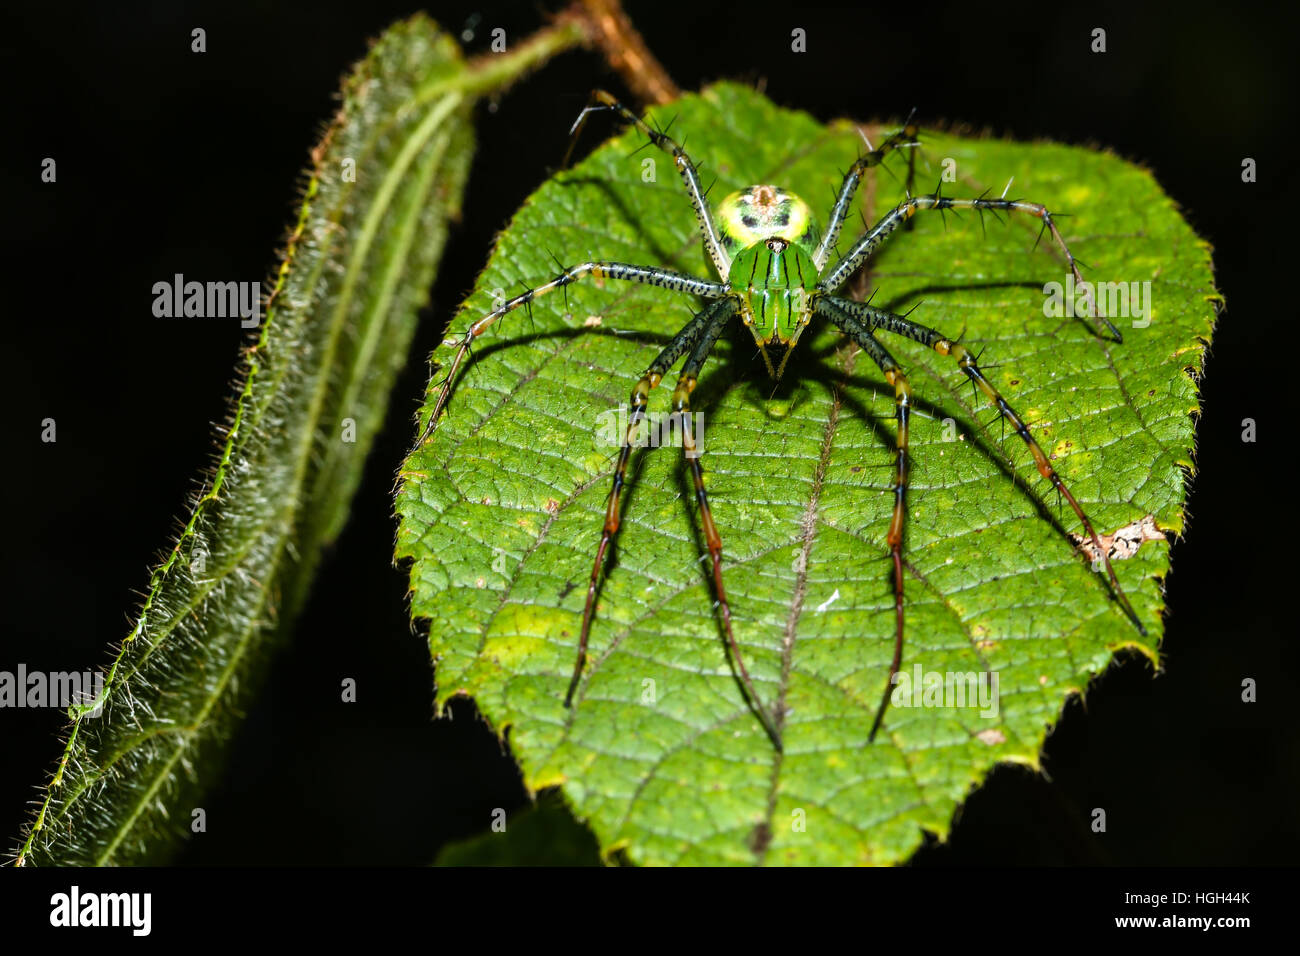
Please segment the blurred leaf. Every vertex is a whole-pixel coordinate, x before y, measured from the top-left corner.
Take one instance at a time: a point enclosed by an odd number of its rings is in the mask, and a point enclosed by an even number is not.
[[[1036,764],[1047,727],[1121,647],[1155,657],[1169,544],[1160,533],[1115,567],[1151,637],[1144,642],[1071,540],[1075,519],[1058,508],[1014,435],[1001,441],[992,409],[975,401],[954,361],[882,333],[908,372],[922,417],[914,420],[909,504],[906,673],[996,675],[1000,709],[893,706],[874,745],[866,740],[893,654],[892,588],[887,558],[894,403],[878,371],[831,327],[805,338],[779,389],[767,377],[745,330],[721,339],[691,403],[706,418],[703,462],[723,545],[727,587],[747,665],[769,707],[787,706],[784,755],[775,752],[734,679],[714,610],[690,483],[675,448],[635,453],[620,536],[599,597],[588,670],[572,711],[563,705],[614,459],[608,424],[644,369],[699,303],[649,287],[586,281],[510,315],[478,345],[435,435],[405,463],[397,556],[412,559],[413,616],[428,619],[440,703],[467,694],[511,745],[531,789],[558,785],[608,853],[622,847],[634,863],[892,863],[908,858],[928,830],[944,837],[959,803],[999,760]],[[1071,214],[1061,228],[1095,281],[1150,282],[1150,325],[1129,328],[1122,346],[1097,338],[1086,321],[1046,315],[1044,283],[1065,280],[1066,268],[1048,241],[1034,248],[1037,221],[1000,222],[922,214],[873,261],[869,278],[880,304],[981,347],[990,379],[1024,417],[1104,536],[1151,515],[1159,530],[1179,533],[1192,454],[1197,381],[1216,313],[1209,254],[1147,172],[1112,155],[1079,148],[930,134],[925,139],[927,189],[950,158],[958,175],[947,195],[997,194],[1013,175],[1013,194]],[[509,294],[555,275],[553,255],[568,265],[595,257],[709,274],[691,210],[671,162],[629,130],[536,191],[505,232],[453,331],[492,308],[495,289]],[[822,210],[863,144],[856,127],[779,109],[752,91],[728,83],[656,111],[717,179],[712,198],[764,181],[792,188]],[[902,198],[902,153],[860,195],[868,221]],[[672,375],[651,395],[651,411],[667,411]],[[859,226],[853,217],[839,243],[845,250]]]
[[[560,798],[552,792],[542,796],[537,803],[504,821],[505,829],[498,832],[494,831],[444,847],[435,861],[436,866],[594,866],[601,864],[599,847],[590,831],[575,820]]]

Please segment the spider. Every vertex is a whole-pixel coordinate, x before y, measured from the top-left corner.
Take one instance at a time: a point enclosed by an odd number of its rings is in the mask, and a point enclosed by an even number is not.
[[[687,426],[691,412],[690,398],[704,364],[723,330],[736,318],[750,331],[772,379],[780,380],[792,351],[815,316],[834,324],[877,364],[895,395],[896,419],[892,516],[886,537],[892,563],[895,627],[893,655],[883,694],[868,737],[873,742],[881,726],[902,661],[905,624],[903,542],[909,469],[909,427],[913,396],[902,368],[876,336],[878,330],[907,337],[951,358],[1029,449],[1039,472],[1071,506],[1101,560],[1115,598],[1141,635],[1147,633],[1122,589],[1093,525],[1021,418],[984,375],[971,352],[953,338],[899,314],[834,294],[919,210],[975,210],[980,213],[1019,212],[1036,217],[1060,249],[1078,284],[1083,282],[1078,265],[1045,205],[1002,197],[965,199],[910,194],[858,238],[834,265],[827,264],[864,173],[896,150],[915,145],[919,128],[909,119],[903,128],[858,158],[846,173],[831,210],[826,230],[820,234],[808,203],[778,185],[760,184],[729,195],[711,210],[692,159],[664,130],[655,129],[608,92],[596,89],[570,129],[571,149],[590,113],[609,109],[637,128],[656,147],[671,156],[693,206],[706,251],[718,273],[718,281],[658,267],[600,260],[564,267],[553,279],[510,298],[472,324],[455,345],[456,351],[417,447],[429,438],[446,407],[454,381],[474,342],[507,314],[552,291],[589,277],[640,283],[701,298],[707,302],[661,351],[631,391],[630,414],[606,503],[603,528],[588,583],[576,660],[564,703],[569,708],[584,671],[596,597],[610,544],[620,527],[620,503],[630,457],[652,391],[685,354],[671,402],[671,417],[681,424],[683,453],[691,474],[721,622],[735,670],[749,704],[778,751],[783,748],[780,729],[754,687],[736,641],[722,574],[722,542],[711,512],[693,430]],[[1100,319],[1117,343],[1123,340],[1118,330],[1089,303],[1089,315]]]

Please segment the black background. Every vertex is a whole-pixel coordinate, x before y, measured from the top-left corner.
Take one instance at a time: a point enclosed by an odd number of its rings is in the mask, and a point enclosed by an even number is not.
[[[949,845],[923,847],[916,864],[990,863],[1228,864],[1294,862],[1300,845],[1297,653],[1291,617],[1290,391],[1294,310],[1288,245],[1295,208],[1293,29],[1243,5],[1105,6],[871,4],[835,11],[785,3],[693,4],[628,2],[630,16],[684,90],[721,77],[765,82],[769,98],[822,117],[953,119],[1012,135],[1104,144],[1149,167],[1215,249],[1219,284],[1228,301],[1207,366],[1188,534],[1174,548],[1164,674],[1133,658],[1109,669],[1082,704],[1073,702],[1046,746],[1047,779],[1004,767],[963,807]],[[0,669],[78,670],[105,662],[106,646],[125,635],[150,563],[166,544],[213,447],[209,423],[221,418],[242,335],[237,323],[160,321],[151,315],[152,283],[179,271],[196,277],[263,278],[296,210],[295,186],[343,74],[384,27],[420,4],[338,1],[306,4],[177,3],[30,7],[2,31],[7,98],[4,145],[4,609]],[[564,154],[568,126],[593,86],[624,89],[593,53],[573,52],[478,113],[479,144],[464,209],[347,530],[323,568],[312,603],[233,748],[231,767],[207,802],[209,830],[182,853],[184,863],[428,863],[446,842],[485,831],[494,806],[513,812],[527,803],[515,766],[469,703],[455,703],[450,720],[432,721],[428,647],[406,622],[404,572],[392,567],[391,480],[407,444],[430,348],[485,260],[493,235]],[[0,843],[15,844],[29,804],[56,758],[57,711],[0,711]],[[483,50],[495,25],[517,41],[543,23],[536,6],[439,2],[423,8],[454,32],[482,14],[470,52]],[[339,704],[340,676],[358,678],[360,702]],[[58,185],[39,183],[43,157],[58,159]],[[1106,807],[1109,832],[1092,835],[1087,813]],[[1239,702],[1243,677],[1259,681],[1259,703]],[[41,444],[39,422],[58,420],[58,444]],[[1090,53],[1091,29],[1107,29],[1108,52]],[[207,53],[190,53],[191,28],[207,30]],[[1257,159],[1259,182],[1241,183],[1241,160]],[[807,30],[808,53],[790,52],[792,28]],[[1258,422],[1258,443],[1240,441],[1244,417]]]

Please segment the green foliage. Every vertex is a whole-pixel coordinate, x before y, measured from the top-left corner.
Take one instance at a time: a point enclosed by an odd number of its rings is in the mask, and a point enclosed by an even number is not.
[[[972,708],[892,706],[874,746],[866,739],[892,656],[892,599],[885,538],[891,507],[892,393],[875,368],[831,328],[814,328],[775,391],[742,328],[720,342],[692,402],[706,416],[703,463],[723,544],[727,586],[747,664],[769,707],[787,706],[784,755],[776,753],[739,691],[714,612],[690,483],[675,447],[636,452],[620,537],[599,596],[588,675],[572,710],[562,707],[615,454],[611,419],[644,368],[698,303],[648,287],[586,281],[510,315],[478,345],[435,435],[405,463],[397,556],[410,559],[414,617],[427,619],[440,703],[467,694],[511,745],[531,789],[559,786],[604,849],[643,864],[892,863],[909,857],[927,830],[945,836],[958,803],[1001,760],[1035,765],[1047,727],[1121,647],[1155,657],[1169,547],[1160,535],[1115,568],[1151,636],[1144,642],[1074,545],[1072,513],[1058,511],[1023,446],[978,402],[952,360],[882,334],[909,374],[923,418],[913,419],[913,483],[909,498],[906,671],[997,675],[1000,710],[988,719]],[[920,180],[928,189],[951,157],[957,176],[946,195],[1003,191],[1070,214],[1061,228],[1095,281],[1151,282],[1149,326],[1122,319],[1123,345],[1097,338],[1087,321],[1044,314],[1044,284],[1067,276],[1049,241],[1034,248],[1036,221],[999,222],[923,213],[872,264],[873,301],[982,347],[990,380],[1023,415],[1103,536],[1151,514],[1161,531],[1179,533],[1192,454],[1197,380],[1216,314],[1209,254],[1147,172],[1112,155],[1074,147],[928,134]],[[628,131],[538,189],[505,232],[452,332],[493,307],[493,295],[550,278],[555,263],[600,258],[708,273],[690,207],[670,161]],[[658,112],[718,180],[712,196],[766,181],[797,191],[823,215],[842,172],[863,148],[857,128],[780,109],[741,86],[719,85]],[[868,220],[902,198],[902,153],[861,194]],[[672,376],[651,396],[651,411],[666,411]],[[852,219],[839,244],[845,250],[858,229]],[[445,342],[436,355],[445,369],[453,351]]]
[[[457,215],[473,146],[464,66],[455,43],[426,19],[416,18],[388,31],[344,84],[341,110],[316,149],[302,204],[256,345],[248,351],[214,471],[173,548],[154,572],[136,624],[115,654],[98,717],[75,711],[65,753],[18,859],[25,864],[94,865],[158,861],[189,831],[194,803],[259,680],[268,650],[291,623],[302,603],[322,551],[342,530],[370,443],[380,425],[446,238],[448,219]]]
[[[534,805],[504,821],[504,830],[496,830],[444,847],[434,863],[438,866],[592,866],[601,864],[599,849],[591,832],[575,820],[554,791],[549,791]]]

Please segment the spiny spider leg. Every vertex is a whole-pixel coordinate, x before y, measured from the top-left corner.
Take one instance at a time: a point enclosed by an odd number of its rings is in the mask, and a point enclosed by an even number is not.
[[[904,635],[904,576],[902,560],[902,542],[906,512],[905,501],[909,470],[909,428],[911,404],[911,391],[905,376],[895,359],[875,338],[868,324],[844,308],[848,300],[822,295],[816,297],[814,308],[818,314],[828,319],[848,335],[872,358],[894,390],[897,415],[896,449],[893,512],[886,540],[890,550],[894,576],[896,632],[894,652],[882,699],[869,734],[869,742],[873,742],[888,706],[894,685],[894,679],[901,666]]]
[[[630,397],[631,411],[627,429],[621,445],[610,492],[607,497],[604,526],[589,580],[574,670],[564,700],[566,708],[571,705],[585,665],[596,595],[608,546],[621,524],[620,500],[626,477],[626,472],[638,427],[645,413],[649,395],[680,356],[699,341],[718,310],[730,300],[718,300],[698,313],[662,350],[635,386]]]
[[[706,357],[726,324],[737,313],[737,302],[729,297],[712,303],[692,319],[662,351],[633,389],[630,400],[632,410],[607,500],[604,526],[589,580],[575,666],[565,698],[565,706],[570,707],[585,665],[597,591],[609,543],[621,527],[620,501],[628,464],[639,424],[644,415],[650,392],[683,353],[691,349],[673,395],[673,411],[682,430],[684,451],[692,467],[703,526],[713,565],[713,576],[728,641],[745,690],[774,743],[779,747],[780,739],[752,683],[734,638],[729,607],[723,587],[720,566],[721,542],[708,505],[692,431],[689,427],[689,394]]]
[[[1113,591],[1123,610],[1144,637],[1147,633],[1119,583],[1108,554],[1084,510],[1054,469],[1023,421],[982,373],[973,355],[964,347],[937,331],[890,312],[830,295],[819,298],[819,302],[830,302],[842,312],[857,319],[861,324],[905,336],[957,361],[961,370],[992,403],[1029,449],[1039,472],[1071,506],[1104,564]]]
[[[713,282],[665,269],[607,261],[589,261],[563,270],[558,276],[539,286],[526,290],[480,318],[464,333],[431,415],[416,445],[421,446],[431,434],[447,404],[455,378],[473,341],[483,334],[498,320],[510,312],[558,288],[564,288],[584,277],[609,278],[656,286],[671,291],[715,299],[727,294],[729,288],[723,283]]]
[[[1060,234],[1049,210],[1042,204],[997,198],[953,199],[936,194],[928,196],[910,197],[881,218],[879,222],[860,237],[841,261],[826,274],[818,284],[819,289],[826,292],[835,292],[870,257],[900,225],[909,220],[919,210],[947,210],[973,209],[979,211],[1025,212],[1039,219],[1063,253],[1076,283],[1082,288],[1089,288],[1084,282],[1077,261]],[[1088,293],[1088,314],[1104,323],[1116,342],[1122,342],[1122,335],[1108,318],[1096,316],[1095,299]]]
[[[715,591],[730,651],[747,696],[778,751],[783,749],[780,733],[753,685],[734,635],[731,613],[723,582],[721,562],[722,546],[720,536],[712,516],[704,483],[702,468],[691,422],[690,395],[695,388],[699,372],[725,325],[735,315],[736,303],[730,299],[732,310],[722,309],[695,346],[682,368],[672,399],[672,412],[681,429],[684,458],[691,469],[700,518],[710,558]]]
[[[592,92],[589,103],[581,112],[571,128],[571,140],[563,165],[567,167],[570,156],[589,113],[603,109],[614,110],[644,133],[655,146],[672,156],[677,169],[687,188],[708,253],[718,271],[719,276],[725,278],[730,270],[731,260],[723,247],[708,204],[705,199],[696,167],[682,147],[670,137],[651,127],[640,117],[606,91],[598,89]]]
[[[831,212],[827,228],[813,255],[814,262],[819,270],[824,268],[830,253],[837,241],[854,196],[867,169],[880,164],[890,151],[914,141],[919,131],[917,126],[909,120],[903,129],[883,141],[879,147],[857,159],[846,174]],[[909,191],[911,183],[911,163],[909,163]]]

